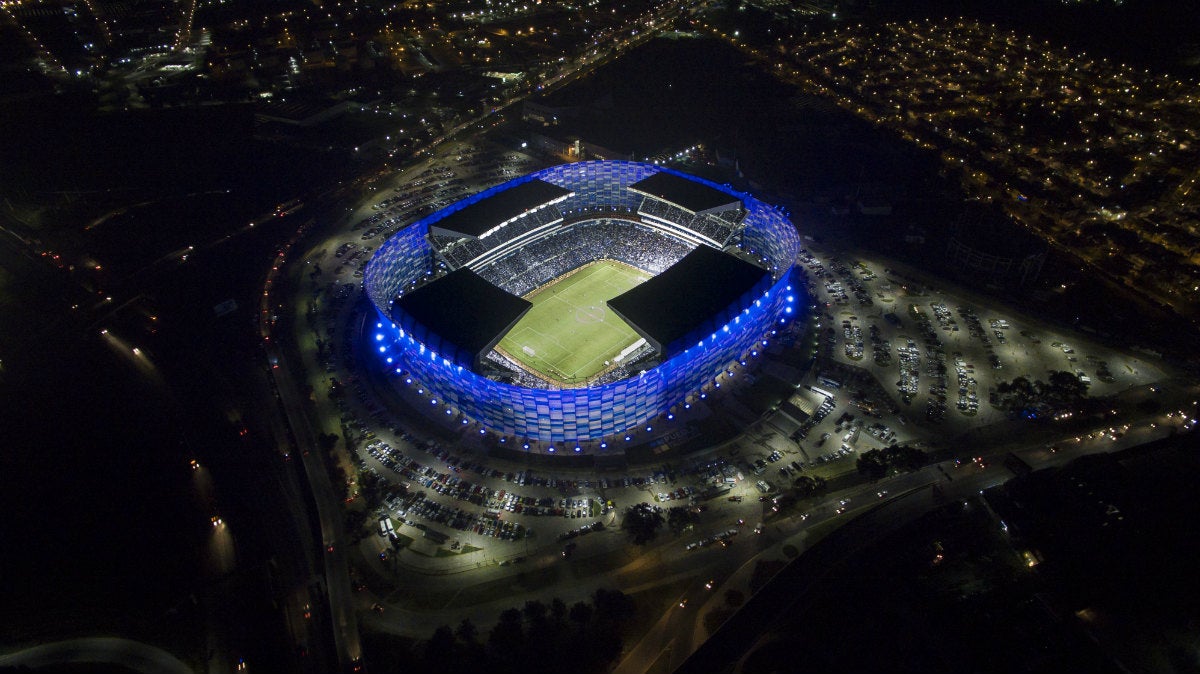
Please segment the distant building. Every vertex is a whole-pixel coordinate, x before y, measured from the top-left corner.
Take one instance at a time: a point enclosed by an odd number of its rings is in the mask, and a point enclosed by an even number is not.
[[[354,101],[344,101],[332,104],[315,102],[298,101],[286,102],[281,101],[262,104],[256,110],[255,116],[257,122],[275,122],[304,127],[310,127],[335,118],[352,111],[356,111],[361,108],[360,104]]]
[[[923,227],[915,226],[911,226],[905,231],[904,238],[905,243],[912,245],[925,245],[927,238],[927,232]]]
[[[517,72],[484,71],[483,76],[500,80],[504,84],[508,84],[518,82],[524,78],[524,73]]]
[[[573,106],[550,106],[526,100],[523,104],[522,115],[523,121],[536,123],[545,126],[552,126],[564,119],[578,116],[578,108]]]
[[[565,140],[561,140],[541,133],[529,132],[528,137],[533,150],[569,161],[598,160],[632,160],[632,153],[614,150],[576,138]]]
[[[887,216],[892,214],[892,204],[887,200],[881,197],[873,196],[863,196],[856,199],[856,207],[859,213],[863,215],[876,216]]]

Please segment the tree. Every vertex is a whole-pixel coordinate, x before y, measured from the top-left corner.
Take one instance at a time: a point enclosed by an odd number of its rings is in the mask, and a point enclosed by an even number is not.
[[[455,635],[449,626],[445,625],[441,625],[436,629],[426,645],[425,650],[425,658],[426,662],[433,663],[446,662],[456,646]]]
[[[525,604],[522,610],[525,620],[530,626],[540,625],[546,621],[548,610],[547,606],[543,603],[537,600],[528,600]]]
[[[611,669],[611,665],[621,654],[623,647],[623,641],[618,628],[614,625],[612,628],[601,630],[595,634],[588,635],[586,641],[587,653],[590,657],[591,665],[590,669],[595,672],[607,672]]]
[[[582,600],[568,608],[560,598],[551,599],[548,606],[537,600],[530,600],[520,609],[512,608],[505,610],[488,636],[486,646],[478,641],[476,627],[465,618],[453,632],[446,626],[439,627],[427,641],[415,650],[388,634],[385,642],[397,644],[397,657],[388,662],[393,667],[377,668],[383,671],[435,671],[444,674],[461,674],[481,672],[505,674],[572,671],[582,674],[599,674],[609,671],[622,652],[622,632],[635,611],[632,599],[620,591],[599,589],[593,595],[595,604]],[[423,654],[416,662],[404,662],[402,655]],[[372,642],[371,666],[375,668],[375,652],[382,649]]]
[[[469,618],[464,618],[455,630],[455,634],[459,640],[465,643],[474,643],[478,637],[478,629]]]
[[[1014,379],[1010,382],[1002,382],[997,385],[996,390],[1000,406],[1011,411],[1017,411],[1030,408],[1039,397],[1038,388],[1029,378],[1022,376]]]
[[[520,611],[514,607],[501,612],[497,623],[489,634],[488,644],[492,652],[498,656],[505,657],[511,656],[515,647],[523,642],[522,616]]]
[[[366,508],[376,508],[382,503],[384,491],[388,486],[382,477],[372,471],[364,471],[360,474],[359,483],[359,490],[366,504]]]
[[[642,545],[648,542],[654,538],[658,529],[663,525],[664,521],[661,509],[646,503],[640,503],[628,507],[622,521],[622,527],[629,531],[635,544]]]
[[[364,526],[367,521],[368,513],[362,509],[355,508],[345,511],[345,523],[347,532],[351,535],[354,540],[361,540],[364,536]]]
[[[1043,396],[1046,402],[1058,404],[1075,404],[1086,396],[1089,386],[1081,381],[1078,376],[1073,373],[1064,371],[1051,371],[1048,380],[1042,387]]]
[[[823,490],[826,485],[824,478],[817,476],[811,476],[803,475],[798,477],[794,480],[793,485],[797,489],[797,494],[801,499],[815,494]]]
[[[745,601],[745,595],[739,590],[731,589],[726,591],[725,596],[725,604],[732,608],[740,607]]]
[[[569,614],[570,619],[582,628],[586,627],[589,624],[594,613],[593,607],[585,602],[580,601],[571,606]]]
[[[344,500],[349,497],[350,491],[348,481],[348,476],[344,468],[339,464],[334,464],[330,470],[333,487],[339,491],[341,500]]]
[[[620,622],[631,618],[635,609],[633,600],[626,594],[619,590],[607,590],[603,588],[598,588],[593,595],[593,601],[597,615],[597,620],[601,622]]]
[[[1073,373],[1065,371],[1052,371],[1045,382],[1040,380],[1032,381],[1025,377],[1018,377],[1010,382],[1002,382],[996,386],[997,405],[1011,412],[1020,412],[1033,409],[1042,405],[1060,407],[1076,405],[1086,397],[1089,386]]]
[[[906,444],[900,444],[887,447],[883,451],[884,457],[890,467],[900,470],[907,470],[911,471],[919,469],[925,464],[926,458],[925,454],[919,450]]]
[[[874,479],[878,479],[886,475],[889,470],[915,470],[924,465],[926,458],[925,454],[919,450],[908,445],[891,445],[882,449],[870,450],[860,455],[857,461],[857,467],[859,472]]]
[[[861,454],[856,461],[858,472],[873,479],[877,479],[881,478],[887,474],[889,467],[887,459],[882,451],[878,449],[873,449]]]
[[[339,438],[338,434],[330,433],[319,433],[318,438],[319,444],[321,449],[326,452],[332,451],[336,445]]]
[[[693,524],[699,520],[699,515],[687,507],[678,506],[669,508],[667,517],[668,525],[672,533],[678,534],[683,532],[689,524]]]
[[[564,602],[560,598],[556,597],[552,599],[550,606],[550,615],[553,620],[558,623],[562,623],[567,615],[567,608]]]

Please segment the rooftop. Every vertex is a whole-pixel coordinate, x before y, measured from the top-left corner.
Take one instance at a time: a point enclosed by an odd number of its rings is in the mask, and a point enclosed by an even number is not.
[[[745,294],[755,289],[767,275],[766,271],[741,259],[701,244],[664,272],[608,301],[608,306],[661,352],[668,350],[678,340],[703,327],[707,330],[716,328],[706,327],[710,320]]]
[[[476,358],[491,349],[500,339],[532,306],[530,302],[510,294],[487,281],[469,269],[463,267],[396,299],[396,306],[421,326],[438,336],[443,343],[442,349],[447,350],[446,342],[462,351],[455,360],[464,365],[473,365]]]
[[[448,231],[462,236],[481,237],[494,228],[540,206],[569,195],[569,190],[538,179],[534,179],[481,199],[431,224],[434,228]]]
[[[740,203],[740,199],[703,183],[665,171],[661,171],[630,185],[629,189],[642,194],[670,202],[693,213],[701,213]]]

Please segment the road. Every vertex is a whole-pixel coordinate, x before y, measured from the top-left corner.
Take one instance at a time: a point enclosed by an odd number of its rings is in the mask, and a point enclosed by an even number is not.
[[[329,600],[328,604],[339,668],[349,672],[362,655],[356,615],[344,542],[343,520],[340,504],[321,459],[321,449],[305,408],[305,399],[296,385],[297,378],[292,375],[290,362],[282,353],[276,342],[267,340],[265,348],[269,361],[278,365],[272,369],[281,403],[294,437],[314,498],[321,530],[325,573],[324,584]]]
[[[784,539],[802,552],[777,578],[787,586],[787,592],[763,591],[740,609],[738,621],[731,620],[707,641],[703,641],[703,606],[687,622],[660,620],[620,663],[614,674],[632,674],[645,671],[661,657],[669,658],[661,670],[677,672],[713,672],[732,665],[735,657],[751,652],[760,627],[772,624],[774,617],[796,610],[808,590],[816,586],[830,570],[865,547],[951,501],[963,501],[1012,477],[999,459],[1010,450],[1003,448],[982,454],[990,459],[983,470],[969,462],[957,467],[953,461],[942,462],[858,490],[859,497],[842,492],[811,511],[811,517],[801,525],[794,520],[780,524]],[[1104,437],[1060,444],[1060,450],[1051,454],[1041,442],[1015,452],[1034,469],[1063,465],[1083,455],[1121,450],[1175,434],[1179,426],[1162,422],[1164,417],[1155,416],[1138,422],[1117,442]],[[848,497],[854,509],[841,516],[851,518],[816,546],[807,543],[805,531],[823,521],[839,517],[829,506]],[[752,558],[781,559],[780,545],[775,545]],[[883,501],[871,493],[877,489],[889,490]],[[689,630],[694,636],[684,642],[678,630]],[[937,484],[941,493],[932,497],[928,486]],[[694,640],[695,653],[683,649]]]
[[[696,586],[679,599],[688,599],[688,606],[673,608],[649,630],[643,638],[630,649],[613,674],[634,674],[647,671],[661,659],[659,671],[676,671],[704,642],[703,616],[722,601],[721,597],[726,590],[737,589],[749,597],[748,582],[756,563],[761,560],[782,558],[781,548],[789,543],[803,552],[807,549],[808,530],[828,520],[853,517],[855,510],[840,515],[837,511],[845,500],[848,506],[864,513],[881,504],[875,493],[881,487],[869,484],[831,496],[809,510],[805,519],[794,517],[769,524],[761,538],[748,531],[738,536],[727,551],[713,551],[726,556],[716,564],[695,565],[698,553],[684,550],[676,544],[663,562],[673,566],[690,564],[703,569],[703,577],[698,576]],[[906,494],[918,492],[938,479],[934,467],[902,475],[887,481],[886,488],[899,499]],[[716,581],[713,589],[704,588],[704,582],[711,578]]]
[[[281,253],[267,274],[260,311],[260,331],[264,337],[265,351],[272,370],[281,404],[293,434],[315,500],[324,550],[325,585],[339,667],[349,672],[362,657],[357,618],[347,561],[341,504],[335,493],[321,459],[320,448],[305,405],[306,397],[301,394],[297,382],[303,380],[302,376],[294,375],[277,342],[269,339],[274,304],[271,291],[286,255]],[[592,68],[647,40],[658,32],[657,28],[615,44],[614,53],[606,57],[582,58],[575,69],[558,77],[542,89],[563,84]],[[443,139],[448,138],[519,101],[524,97],[517,97],[477,119],[459,125],[433,141],[424,151],[429,151]],[[668,9],[678,11],[680,3],[673,3]],[[665,7],[659,15],[666,16]],[[657,23],[661,26],[667,22],[663,20]]]
[[[35,669],[72,664],[112,664],[145,674],[194,674],[193,670],[168,652],[154,646],[140,642],[118,638],[99,637],[67,640],[43,644],[0,656],[0,667],[26,667]]]
[[[280,366],[273,371],[282,403],[314,493],[322,535],[324,554],[325,582],[339,660],[344,669],[359,656],[357,613],[349,579],[342,527],[341,505],[326,474],[313,426],[308,417],[307,397],[300,393],[296,376],[272,339],[266,348],[269,359]],[[655,559],[663,578],[689,572],[697,574],[697,588],[704,584],[700,574],[729,578],[765,553],[763,543],[777,547],[785,538],[835,516],[833,503],[847,495],[843,494],[815,510],[806,524],[785,525],[783,532],[769,533],[750,544],[746,533],[727,551],[711,549],[686,553],[678,540],[658,547],[662,559]],[[705,602],[694,597],[686,610],[669,610],[632,650],[619,671],[644,671],[665,655],[672,670],[690,655],[702,634],[698,627]],[[404,632],[438,622],[430,612],[410,612],[389,608],[384,616],[367,615],[363,621],[387,626],[392,631]],[[940,479],[932,468],[890,481],[887,488],[895,493]],[[605,582],[604,575],[590,579],[571,578],[557,587],[548,588],[545,593],[579,592],[588,584]],[[453,613],[460,616],[470,613],[477,624],[486,624],[495,606],[475,606]],[[874,487],[869,485],[851,495],[853,505],[865,509],[864,500],[875,506]],[[596,63],[584,60],[578,70],[555,79],[553,83],[578,74]],[[448,130],[445,138],[483,120],[478,119]],[[956,488],[972,489],[980,477],[960,482]],[[994,466],[981,474],[1001,476],[1004,469]],[[729,522],[711,522],[706,530],[728,527]],[[264,300],[264,317],[273,305]],[[493,111],[504,110],[519,97]]]

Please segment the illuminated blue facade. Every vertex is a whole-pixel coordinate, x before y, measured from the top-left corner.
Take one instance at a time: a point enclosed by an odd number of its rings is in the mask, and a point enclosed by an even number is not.
[[[497,433],[553,442],[599,439],[621,433],[661,415],[713,381],[729,363],[765,343],[772,331],[798,316],[807,305],[801,284],[793,283],[793,264],[800,245],[796,230],[780,210],[730,188],[661,167],[633,162],[606,161],[577,163],[552,167],[489,189],[420,220],[394,235],[374,255],[364,274],[366,291],[379,313],[374,344],[389,368],[408,372],[428,390],[438,405],[448,405]],[[772,286],[745,307],[733,308],[733,318],[716,332],[653,369],[624,380],[586,388],[539,389],[517,386],[487,379],[437,354],[437,344],[421,343],[394,325],[389,317],[393,298],[431,274],[434,259],[427,235],[430,225],[461,207],[534,178],[569,188],[574,194],[558,206],[564,213],[635,209],[643,197],[627,190],[628,185],[659,171],[668,171],[740,198],[745,209],[741,247],[759,258],[771,272]]]

